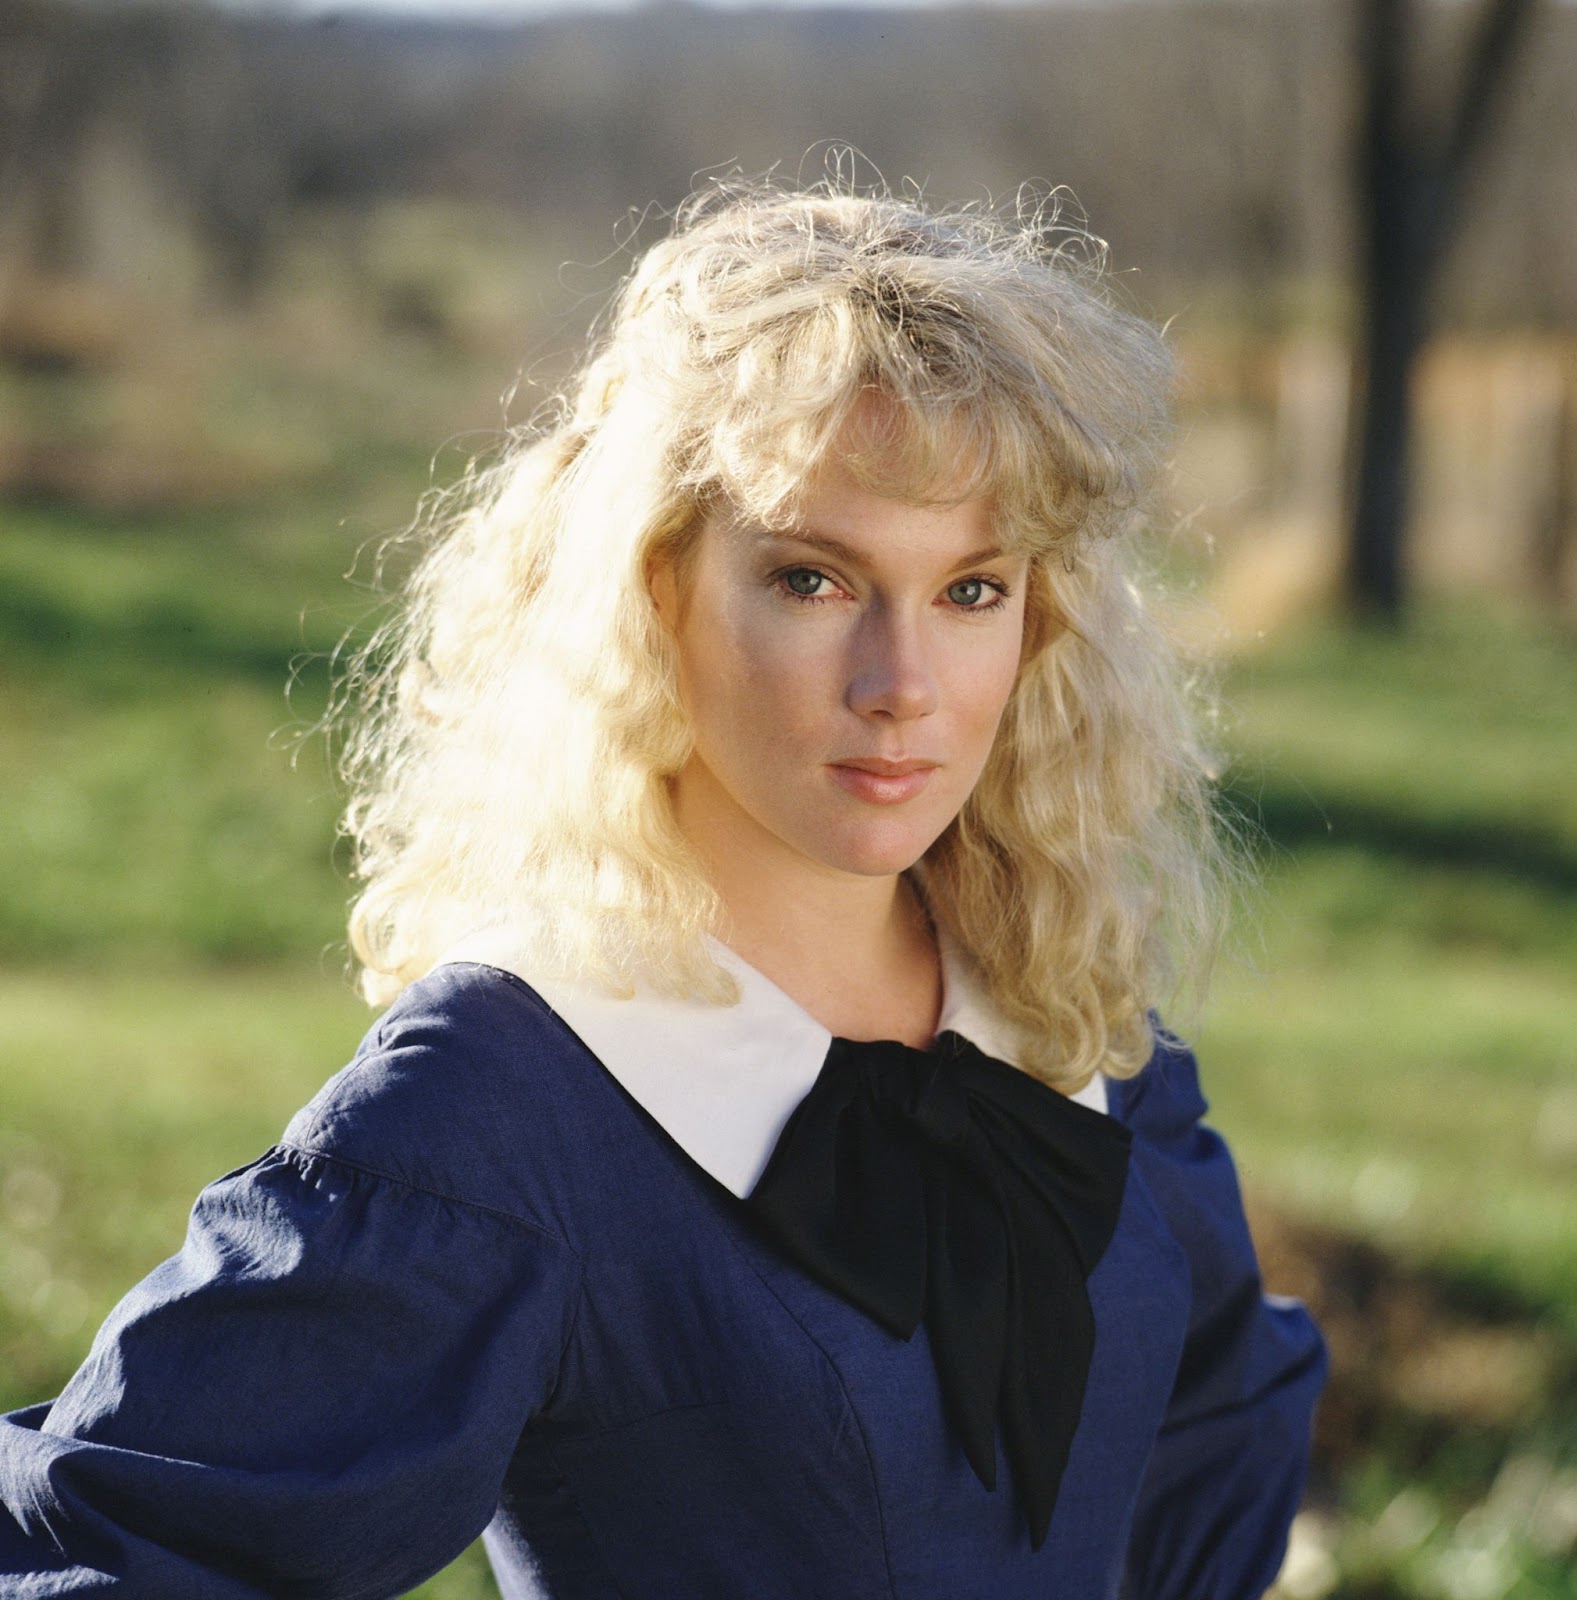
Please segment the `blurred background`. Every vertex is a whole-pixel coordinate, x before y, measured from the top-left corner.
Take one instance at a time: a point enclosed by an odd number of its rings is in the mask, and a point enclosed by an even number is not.
[[[611,288],[691,188],[732,171],[919,185],[936,200],[1009,202],[1026,179],[1109,242],[1117,296],[1168,327],[1182,363],[1181,422],[1157,554],[1187,646],[1221,679],[1227,798],[1255,840],[1262,881],[1197,1035],[1217,1120],[1235,1143],[1271,1286],[1315,1304],[1336,1363],[1282,1596],[1503,1600],[1577,1596],[1577,109],[1577,6],[1547,0],[1139,0],[1019,6],[441,7],[391,9],[3,0],[0,43],[0,1407],[55,1393],[118,1294],[177,1246],[195,1189],[254,1155],[353,1048],[369,1019],[347,984],[333,763],[320,735],[335,649],[376,617],[379,546],[552,392]],[[450,1600],[494,1593],[475,1550],[420,1592]]]

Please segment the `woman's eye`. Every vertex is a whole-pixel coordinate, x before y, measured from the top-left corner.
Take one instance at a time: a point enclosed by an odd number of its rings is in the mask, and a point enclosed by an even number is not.
[[[989,604],[995,602],[1003,592],[979,578],[970,578],[956,582],[948,587],[945,594],[951,603],[965,609],[989,609]],[[981,605],[982,599],[990,602],[985,606]]]
[[[802,568],[791,570],[783,575],[783,581],[792,593],[802,598],[816,598],[820,587],[826,580],[824,575],[812,569]]]

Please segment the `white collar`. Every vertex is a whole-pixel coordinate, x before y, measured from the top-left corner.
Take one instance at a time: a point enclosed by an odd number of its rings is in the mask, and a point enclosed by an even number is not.
[[[689,1157],[737,1196],[747,1196],[760,1174],[786,1120],[817,1079],[834,1035],[774,983],[719,941],[712,941],[713,955],[738,979],[742,996],[736,1005],[722,1006],[666,996],[639,984],[631,998],[618,998],[594,987],[533,976],[517,942],[502,928],[474,932],[445,954],[437,966],[461,961],[488,965],[513,974],[531,986]],[[991,1007],[965,957],[945,935],[940,940],[944,997],[938,1030],[954,1030],[992,1057],[1017,1065],[1006,1028]],[[1098,1072],[1072,1099],[1103,1113],[1108,1110],[1105,1080]]]

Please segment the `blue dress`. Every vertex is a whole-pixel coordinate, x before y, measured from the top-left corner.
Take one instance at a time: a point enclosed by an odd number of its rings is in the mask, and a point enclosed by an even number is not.
[[[147,1600],[255,1600],[264,1595],[364,1600],[406,1592],[482,1534],[507,1600],[1116,1600],[1248,1600],[1274,1580],[1305,1476],[1311,1414],[1326,1366],[1320,1337],[1301,1306],[1263,1296],[1230,1157],[1206,1127],[1192,1056],[1165,1041],[1137,1079],[1112,1085],[1110,1110],[1134,1135],[1116,1229],[1087,1286],[1097,1329],[1082,1411],[1047,1539],[1034,1548],[1003,1460],[994,1493],[983,1486],[946,1423],[925,1327],[901,1340],[807,1275],[767,1242],[737,1195],[692,1158],[527,983],[494,967],[455,963],[410,986],[273,1150],[202,1192],[183,1249],[125,1297],[60,1399],[0,1418],[0,1597],[110,1595]]]

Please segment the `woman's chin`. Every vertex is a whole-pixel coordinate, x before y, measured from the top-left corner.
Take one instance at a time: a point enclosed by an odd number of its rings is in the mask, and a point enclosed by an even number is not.
[[[821,848],[815,852],[824,865],[859,877],[891,877],[908,870],[922,858],[938,836],[940,830],[888,826],[878,830],[861,830],[858,834],[851,832],[823,842]]]

